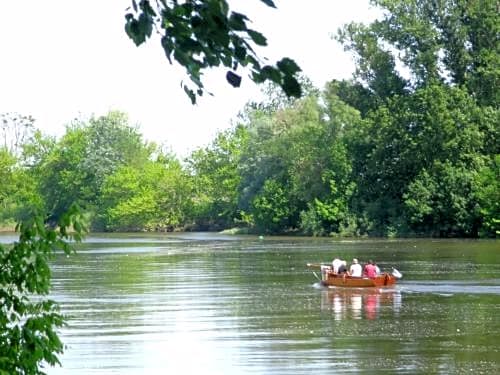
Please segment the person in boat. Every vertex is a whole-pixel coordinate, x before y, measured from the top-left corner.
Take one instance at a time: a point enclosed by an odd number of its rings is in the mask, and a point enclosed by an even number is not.
[[[370,261],[365,265],[363,272],[364,276],[370,278],[375,278],[377,275],[375,266],[373,261],[372,260],[368,260]]]
[[[336,274],[339,272],[339,266],[341,265],[342,261],[340,259],[336,258],[332,261],[332,265],[333,273]]]
[[[377,277],[379,275],[381,275],[381,271],[378,265],[374,262],[375,269]]]
[[[357,259],[355,258],[354,258],[350,267],[350,269],[349,271],[351,276],[357,277],[361,277],[362,275],[362,268]]]
[[[348,272],[347,267],[347,262],[344,260],[342,260],[338,268],[338,274],[346,274]]]

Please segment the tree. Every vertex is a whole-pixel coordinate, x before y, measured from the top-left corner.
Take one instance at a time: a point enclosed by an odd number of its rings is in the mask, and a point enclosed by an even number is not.
[[[14,171],[13,171],[16,160],[14,157],[6,148],[0,147],[0,180],[3,182],[0,186],[0,222],[5,218],[4,216],[7,210],[9,203],[11,195],[15,193]]]
[[[208,147],[199,149],[192,153],[188,161],[188,167],[192,174],[195,191],[194,198],[195,221],[200,228],[223,228],[233,225],[240,219],[238,207],[238,191],[241,181],[239,170],[241,153],[246,149],[248,140],[248,132],[246,128],[240,125],[229,131],[220,132],[212,143]]]
[[[476,198],[479,204],[479,210],[481,221],[481,225],[479,230],[481,235],[485,237],[498,237],[500,234],[500,154],[497,154],[480,169],[477,182]]]
[[[497,2],[492,0],[473,2],[462,0],[433,1],[429,0],[375,0],[371,2],[384,10],[384,16],[367,26],[351,23],[338,32],[338,38],[356,57],[357,67],[354,81],[335,82],[333,85],[338,96],[359,110],[365,119],[349,142],[350,154],[354,156],[353,164],[357,190],[354,200],[358,217],[368,217],[367,230],[374,234],[402,233],[408,230],[453,235],[477,236],[481,220],[478,216],[485,199],[477,199],[477,181],[480,174],[490,182],[484,163],[499,153],[497,91],[491,87],[498,85],[498,41]]]
[[[403,197],[409,224],[419,233],[429,233],[443,237],[455,236],[470,237],[477,237],[481,219],[480,220],[479,203],[477,197],[478,184],[477,172],[468,168],[464,165],[458,166],[449,162],[436,161],[428,173],[425,168],[408,187],[408,191]]]
[[[42,215],[35,213],[19,225],[20,239],[11,246],[0,244],[0,374],[44,374],[41,365],[45,363],[51,365],[60,364],[57,355],[63,352],[63,345],[57,334],[56,329],[64,325],[64,318],[60,313],[56,303],[45,297],[49,293],[50,281],[49,260],[53,257],[56,250],[63,250],[68,254],[71,250],[67,242],[72,239],[79,241],[85,229],[81,224],[82,220],[77,208],[73,206],[60,218],[57,229],[47,228],[43,222]]]
[[[267,46],[266,37],[259,32],[248,27],[249,18],[243,14],[230,10],[226,0],[193,0],[180,3],[176,1],[164,1],[132,0],[132,5],[125,16],[125,31],[137,46],[145,42],[155,31],[160,37],[160,43],[170,64],[174,60],[186,69],[187,74],[197,89],[183,83],[184,90],[194,104],[197,96],[202,96],[205,90],[202,80],[202,73],[206,68],[222,66],[228,68],[226,77],[231,86],[238,87],[242,77],[234,72],[240,67],[249,67],[252,81],[259,83],[269,80],[280,86],[288,96],[300,97],[301,89],[295,74],[301,70],[292,59],[284,57],[274,65],[265,64],[253,49],[257,46]],[[273,0],[260,0],[268,6],[275,8]]]
[[[33,169],[37,181],[40,194],[44,199],[50,220],[57,222],[58,218],[75,202],[87,211],[95,214],[99,214],[98,198],[106,178],[124,165],[129,165],[137,168],[142,166],[147,161],[153,150],[151,146],[143,141],[142,137],[134,127],[130,126],[126,115],[119,112],[111,112],[106,115],[96,118],[92,117],[88,122],[77,122],[70,125],[65,135],[53,146],[51,150],[40,158]],[[95,227],[99,227],[99,222],[94,222]]]
[[[351,23],[338,32],[338,38],[348,50],[354,52],[357,59],[356,77],[360,79],[375,93],[382,97],[404,94],[404,89],[416,89],[431,83],[439,82],[464,88],[481,105],[495,106],[498,102],[498,86],[500,73],[498,69],[499,54],[498,33],[498,2],[494,0],[473,1],[463,0],[446,0],[442,1],[422,0],[372,0],[373,4],[384,10],[384,17],[368,26]],[[407,77],[403,78],[399,71],[404,71]]]
[[[183,225],[192,212],[192,197],[191,180],[178,161],[172,155],[161,155],[154,161],[148,161],[139,168],[127,165],[120,168],[106,179],[102,187],[99,199],[100,203],[100,217],[103,223],[103,229],[107,231],[139,231],[143,230],[162,231],[172,230]]]
[[[277,182],[271,179],[265,181],[261,191],[254,199],[252,203],[252,212],[257,229],[261,232],[272,233],[283,232],[284,229],[290,227],[290,218],[291,210],[290,201],[287,196],[286,189]]]

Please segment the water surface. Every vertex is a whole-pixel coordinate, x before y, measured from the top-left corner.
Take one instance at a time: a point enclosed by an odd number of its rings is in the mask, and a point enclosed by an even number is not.
[[[329,239],[240,237],[204,234],[176,234],[163,236],[153,235],[92,236],[70,257],[59,255],[53,265],[53,299],[57,300],[68,317],[68,326],[60,332],[67,349],[61,357],[63,368],[49,368],[49,374],[306,374],[356,373],[441,374],[459,373],[493,374],[500,368],[500,247],[497,241],[427,240],[383,240],[337,241]],[[389,289],[327,289],[320,287],[312,272],[304,266],[309,262],[329,261],[338,256],[349,261],[355,257],[363,261],[373,258],[385,271],[395,267],[405,275],[397,286]]]

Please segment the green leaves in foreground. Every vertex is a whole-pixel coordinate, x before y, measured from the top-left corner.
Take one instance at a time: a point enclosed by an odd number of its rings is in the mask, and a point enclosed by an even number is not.
[[[79,241],[85,230],[79,208],[73,205],[61,219],[57,228],[45,227],[42,216],[36,215],[18,224],[17,229],[20,233],[19,240],[12,245],[0,247],[0,374],[44,374],[42,364],[54,365],[60,364],[57,355],[63,352],[63,345],[57,334],[56,329],[64,325],[64,318],[60,313],[56,302],[42,298],[49,293],[51,275],[49,261],[57,250],[62,250],[66,253],[72,251],[67,241],[74,240]]]
[[[301,70],[291,58],[284,58],[275,65],[263,65],[253,49],[254,45],[262,47],[267,46],[267,39],[263,34],[247,27],[248,16],[240,13],[230,11],[226,0],[196,0],[183,3],[161,1],[154,3],[154,7],[146,0],[138,1],[132,0],[132,7],[126,15],[125,31],[138,47],[151,36],[154,28],[160,34],[161,45],[170,64],[174,60],[184,67],[195,88],[183,83],[181,85],[194,104],[198,95],[202,96],[205,90],[201,77],[205,68],[224,66],[229,69],[226,76],[227,81],[234,87],[240,87],[241,76],[235,72],[240,66],[250,68],[251,79],[257,83],[270,80],[280,86],[288,96],[301,97],[301,88],[295,74]],[[272,0],[262,0],[268,7],[276,8]]]

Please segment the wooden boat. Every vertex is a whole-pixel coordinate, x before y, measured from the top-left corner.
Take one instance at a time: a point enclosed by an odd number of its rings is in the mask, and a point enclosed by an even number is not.
[[[335,274],[331,271],[327,271],[322,274],[322,278],[321,283],[326,286],[349,287],[359,288],[364,287],[381,287],[394,285],[396,282],[396,277],[390,274],[386,273],[379,275],[374,278],[349,276],[345,274]]]
[[[398,278],[403,277],[398,271],[394,269],[392,274],[386,273],[382,273],[374,278],[362,277],[356,277],[345,274],[335,274],[329,266],[314,264],[308,264],[308,267],[319,267],[321,271],[321,276],[320,283],[325,286],[346,287],[358,288],[373,287],[383,287],[395,285]]]

